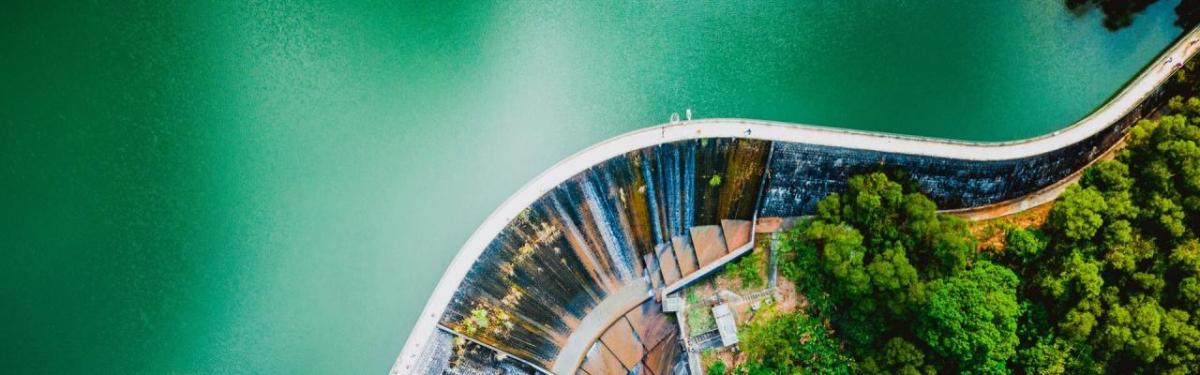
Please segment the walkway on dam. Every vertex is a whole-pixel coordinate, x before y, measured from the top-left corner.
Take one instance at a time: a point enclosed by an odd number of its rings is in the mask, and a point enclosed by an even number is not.
[[[604,161],[627,152],[665,143],[693,139],[719,137],[742,138],[789,142],[854,149],[979,161],[1016,159],[1038,155],[1078,143],[1106,128],[1117,121],[1152,93],[1175,72],[1175,63],[1189,60],[1200,47],[1200,28],[1189,31],[1108,102],[1087,117],[1065,129],[1039,137],[1011,142],[981,143],[875,133],[766,121],[731,119],[711,119],[664,125],[631,132],[592,146],[558,163],[525,185],[502,204],[476,230],[460,250],[439,282],[395,363],[393,373],[403,373],[415,363],[454,294],[475,261],[508,223],[537,199],[570,178]]]
[[[552,372],[556,374],[574,374],[591,346],[612,323],[631,310],[639,306],[652,295],[649,283],[644,280],[639,280],[624,287],[619,291],[610,295],[588,313],[571,334],[559,352],[552,366]]]
[[[608,328],[655,293],[669,294],[709,274],[743,254],[753,249],[753,226],[751,221],[737,220],[721,220],[722,225],[704,225],[691,228],[691,235],[674,237],[671,244],[663,247],[654,258],[658,266],[645,268],[646,276],[651,282],[641,279],[624,287],[616,293],[608,296],[587,314],[564,343],[552,366],[552,371],[557,374],[571,374],[579,367],[591,346]],[[680,270],[677,265],[693,262],[693,266],[687,270]]]

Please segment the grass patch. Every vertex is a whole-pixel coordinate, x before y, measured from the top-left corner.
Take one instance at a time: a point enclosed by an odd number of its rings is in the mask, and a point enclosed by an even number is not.
[[[751,252],[735,262],[727,264],[724,271],[725,275],[738,279],[742,288],[762,288],[765,284],[765,280],[763,275],[764,263],[764,257],[761,251],[757,247]]]
[[[693,305],[701,303],[700,302],[700,298],[697,292],[693,289],[694,290],[689,290],[686,296],[686,300],[689,305]]]
[[[715,320],[707,306],[701,305],[689,305],[687,312],[687,319],[689,336],[693,336],[713,330],[716,327]]]

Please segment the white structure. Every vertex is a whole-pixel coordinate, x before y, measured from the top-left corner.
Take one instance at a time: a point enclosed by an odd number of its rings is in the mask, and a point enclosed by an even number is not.
[[[737,344],[739,341],[737,331],[736,319],[728,304],[721,304],[714,307],[712,310],[721,339],[723,347]]]
[[[683,309],[684,302],[682,298],[676,295],[672,295],[665,298],[663,304],[663,311],[669,313],[680,311]]]

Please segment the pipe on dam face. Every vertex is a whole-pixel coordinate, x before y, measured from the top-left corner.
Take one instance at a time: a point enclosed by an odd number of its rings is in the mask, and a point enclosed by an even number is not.
[[[413,373],[429,345],[448,345],[445,339],[432,340],[439,324],[543,368],[549,368],[570,332],[606,296],[636,278],[654,278],[647,263],[657,261],[655,249],[687,237],[690,227],[716,224],[723,219],[747,220],[757,216],[799,216],[810,212],[821,197],[844,188],[847,177],[890,167],[904,169],[922,191],[945,209],[969,209],[1019,199],[1060,183],[1110,149],[1134,123],[1163,104],[1172,94],[1171,69],[1153,69],[1159,60],[1169,57],[1181,61],[1191,59],[1198,50],[1190,41],[1200,38],[1199,28],[1185,34],[1104,105],[1071,126],[1048,135],[1011,142],[966,142],[743,119],[706,119],[657,126],[627,133],[592,146],[552,166],[512,195],[480,225],[456,255],[426,305],[391,371],[397,374]],[[474,315],[484,315],[482,329],[467,321]]]

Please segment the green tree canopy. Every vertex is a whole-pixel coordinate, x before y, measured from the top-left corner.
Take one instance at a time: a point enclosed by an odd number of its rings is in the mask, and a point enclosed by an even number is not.
[[[952,276],[931,282],[929,286],[929,299],[918,320],[917,335],[936,352],[953,363],[960,371],[983,374],[1008,373],[1006,361],[1015,354],[1018,341],[1016,333],[1019,310],[1016,294],[1018,279],[1009,269],[983,260],[967,271]]]
[[[1173,99],[1169,105],[1176,114],[1138,122],[1130,131],[1126,147],[1114,160],[1102,161],[1084,172],[1078,185],[1070,186],[1055,203],[1043,231],[1015,230],[1008,234],[1008,254],[996,257],[1028,280],[1019,287],[1023,312],[1020,329],[1021,345],[1015,367],[1028,373],[1140,373],[1189,374],[1200,373],[1200,352],[1194,339],[1200,331],[1200,247],[1195,231],[1200,224],[1197,203],[1200,132],[1195,115],[1200,108],[1200,99]]]
[[[1124,151],[1087,169],[1054,203],[1042,227],[1009,230],[1002,252],[976,255],[975,242],[964,221],[937,213],[933,201],[881,173],[852,177],[845,192],[830,195],[818,203],[816,216],[801,222],[783,238],[780,262],[783,271],[809,299],[808,313],[756,323],[743,334],[743,346],[753,361],[740,368],[746,373],[804,373],[819,370],[818,364],[840,356],[854,372],[870,374],[998,373],[1045,374],[1200,374],[1200,167],[1200,99],[1173,99],[1168,106],[1176,113],[1136,123],[1129,131]]]
[[[742,368],[743,372],[769,374],[849,374],[853,360],[841,353],[838,342],[829,333],[820,320],[801,313],[789,313],[774,315],[768,311],[767,319],[758,319],[747,325],[740,334],[741,349],[746,353],[750,363]]]
[[[808,296],[815,313],[828,318],[840,338],[848,343],[860,371],[868,373],[932,373],[945,356],[930,352],[928,346],[917,337],[912,324],[927,307],[929,283],[959,274],[969,267],[974,257],[975,242],[964,221],[937,213],[935,204],[919,192],[906,192],[904,187],[880,172],[851,178],[848,191],[828,196],[818,204],[818,214],[810,220],[802,222],[785,238],[783,250],[787,253],[783,265],[785,275],[795,280]]]

